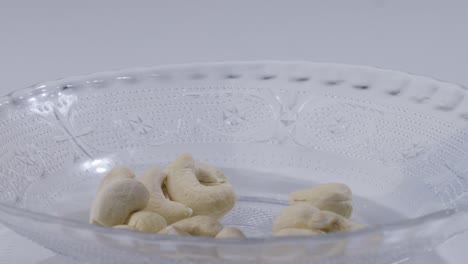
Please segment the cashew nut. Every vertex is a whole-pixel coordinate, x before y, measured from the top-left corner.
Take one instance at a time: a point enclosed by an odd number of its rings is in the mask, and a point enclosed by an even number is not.
[[[274,221],[273,226],[273,232],[276,233],[283,229],[290,228],[309,229],[309,220],[315,215],[320,214],[320,210],[314,206],[304,203],[298,203],[300,204],[293,205],[285,208],[281,210]]]
[[[316,230],[320,230],[328,233],[331,232],[354,231],[364,228],[364,225],[355,222],[333,212],[327,211],[321,211],[320,213],[312,216],[309,220],[308,225],[309,229]]]
[[[321,211],[312,205],[304,203],[300,203],[285,208],[279,213],[273,224],[273,232],[276,233],[283,229],[292,228],[307,229],[317,231],[327,232],[352,231],[364,228],[364,225],[355,222],[333,212],[327,211]]]
[[[274,233],[274,236],[280,236],[278,237],[287,236],[309,236],[313,235],[324,234],[324,232],[320,231],[307,229],[295,228],[284,228],[286,229],[282,229]]]
[[[159,234],[172,235],[178,235],[185,236],[189,236],[190,234],[175,227],[171,225],[170,225],[160,231]]]
[[[150,196],[148,191],[144,185],[135,179],[116,179],[105,185],[97,194],[92,204],[90,215],[90,223],[105,226],[113,226],[125,224],[131,213],[140,210],[146,207]]]
[[[225,227],[214,237],[217,238],[243,238],[247,237],[243,234],[243,232],[237,228],[233,227]]]
[[[295,204],[305,202],[310,204],[322,210],[331,211],[341,215],[347,218],[351,216],[353,208],[352,205],[352,194],[351,189],[347,186],[343,184],[337,183],[330,183],[321,185],[308,189],[300,190],[293,192],[289,195],[289,204]]]
[[[166,228],[167,224],[166,220],[160,215],[156,213],[147,211],[139,211],[132,214],[128,222],[128,226],[132,227],[139,231],[151,233],[155,233],[158,232],[164,228]]]
[[[167,198],[162,188],[166,179],[166,175],[161,169],[157,168],[152,168],[145,171],[139,179],[139,181],[143,183],[150,193],[150,198],[147,207],[143,210],[154,212],[159,214],[165,218],[168,225],[178,221],[192,216],[192,209],[180,203],[172,201]]]
[[[227,178],[222,171],[208,164],[200,162],[195,162],[196,176],[200,183],[207,185],[212,185],[227,182]]]
[[[126,167],[116,167],[109,171],[109,172],[101,181],[98,188],[98,193],[105,185],[114,180],[119,179],[131,178],[131,179],[135,178],[135,176],[134,172],[130,169]]]
[[[130,230],[135,231],[136,229],[128,225],[116,225],[118,226],[114,226],[111,228],[119,229]]]
[[[200,216],[195,216],[190,218],[184,219],[175,223],[170,226],[171,227],[178,232],[184,232],[190,235],[195,236],[203,236],[214,237],[224,228],[215,218],[208,216],[198,215]],[[168,233],[169,226],[166,230]]]
[[[167,190],[171,200],[184,204],[193,210],[193,215],[205,215],[220,218],[229,212],[234,206],[236,201],[236,197],[231,185],[227,182],[225,177],[220,171],[213,168],[206,164],[199,164],[198,169],[195,165],[193,158],[190,154],[183,154],[168,166],[166,170],[167,176],[166,184]],[[209,182],[200,182],[196,174],[204,181],[211,181]]]

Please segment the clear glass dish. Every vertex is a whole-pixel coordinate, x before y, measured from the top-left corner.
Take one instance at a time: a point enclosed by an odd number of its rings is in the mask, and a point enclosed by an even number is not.
[[[58,253],[81,260],[105,263],[244,263],[248,261],[266,263],[395,263],[432,249],[467,228],[468,124],[468,90],[461,86],[400,72],[357,66],[300,62],[241,62],[183,65],[106,72],[42,83],[0,98],[0,221],[17,232]],[[103,228],[87,224],[88,209],[100,180],[112,166],[128,165],[138,172],[155,165],[163,166],[183,152],[190,152],[199,160],[213,164],[223,169],[234,186],[239,198],[235,209],[221,221],[225,224],[239,227],[250,237],[246,240],[215,240],[207,238],[164,236]],[[370,226],[362,231],[303,238],[271,238],[271,223],[277,212],[287,204],[287,196],[290,191],[326,182],[347,183],[355,193],[355,212],[353,218]]]

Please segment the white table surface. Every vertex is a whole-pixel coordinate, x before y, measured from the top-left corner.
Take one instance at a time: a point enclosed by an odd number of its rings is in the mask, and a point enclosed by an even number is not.
[[[0,95],[41,81],[105,70],[137,66],[148,66],[175,63],[211,61],[275,59],[286,60],[302,60],[371,65],[426,75],[468,86],[468,1],[414,0],[368,0],[340,1],[334,0],[286,1],[265,0],[221,1],[155,1],[147,2],[118,0],[114,1],[32,1],[0,2]],[[66,259],[58,256],[0,226],[0,263],[25,263],[68,263]],[[416,262],[421,263],[436,263],[461,264],[468,253],[464,252],[463,246],[468,240],[468,235],[463,235],[442,246],[437,252],[441,257],[430,255]]]

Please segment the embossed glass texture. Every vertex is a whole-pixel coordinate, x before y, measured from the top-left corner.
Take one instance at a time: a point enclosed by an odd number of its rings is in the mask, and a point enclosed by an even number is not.
[[[295,62],[253,62],[187,65],[125,70],[62,79],[37,85],[0,98],[0,221],[19,233],[59,253],[82,260],[103,263],[243,263],[250,261],[265,263],[311,263],[394,263],[431,249],[465,229],[467,225],[467,133],[468,115],[467,88],[410,74],[365,67]],[[183,152],[190,152],[199,160],[218,166],[226,172],[238,195],[238,205],[221,222],[238,227],[251,237],[247,240],[213,240],[205,238],[169,237],[102,228],[87,224],[87,214],[99,180],[115,165],[130,166],[139,173],[151,166],[163,166]],[[368,229],[356,233],[298,238],[271,238],[271,225],[274,217],[287,203],[287,195],[290,191],[326,182],[347,183],[354,191],[355,219],[368,225]]]

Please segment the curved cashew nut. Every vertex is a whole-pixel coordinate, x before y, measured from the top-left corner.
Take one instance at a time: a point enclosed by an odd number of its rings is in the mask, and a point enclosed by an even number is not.
[[[170,225],[160,231],[159,234],[172,235],[178,235],[185,236],[189,236],[190,234],[175,227],[171,225]]]
[[[312,216],[309,220],[308,225],[309,229],[316,230],[320,230],[326,232],[334,232],[353,231],[361,229],[365,227],[364,225],[355,222],[333,212],[327,211],[321,211],[320,213]]]
[[[112,181],[118,179],[124,179],[128,178],[133,179],[136,177],[133,171],[130,169],[126,167],[116,167],[109,171],[109,172],[101,181],[98,188],[98,192],[107,184]]]
[[[167,174],[166,187],[171,200],[181,203],[193,209],[193,215],[205,215],[220,218],[229,212],[234,206],[236,201],[236,197],[231,185],[227,182],[225,177],[220,171],[215,174],[208,177],[204,174],[217,169],[211,167],[206,164],[199,165],[197,170],[193,157],[189,154],[183,154],[168,166],[166,170]],[[204,180],[210,180],[217,179],[217,182],[201,183],[196,176],[198,170],[198,176]]]
[[[90,223],[105,226],[113,226],[125,224],[130,214],[146,207],[150,196],[148,191],[144,185],[138,181],[133,179],[117,179],[110,182],[103,187],[101,191],[98,192],[92,204],[90,215]]]
[[[200,162],[195,162],[196,176],[200,183],[207,185],[213,185],[227,182],[227,178],[222,171],[208,164]]]
[[[309,229],[309,220],[315,215],[320,214],[320,210],[317,208],[311,205],[303,203],[298,204],[294,205],[282,209],[275,219],[273,225],[273,232],[276,233],[283,229],[290,228]]]
[[[190,235],[195,236],[203,236],[214,237],[224,228],[215,218],[208,216],[198,215],[200,216],[196,216],[182,220],[171,225],[171,227],[179,232],[184,232]]]
[[[286,229],[282,229],[274,233],[274,236],[282,237],[285,236],[309,236],[313,235],[324,234],[324,232],[320,231],[307,229],[295,228],[284,228]]]
[[[217,238],[243,238],[247,237],[243,234],[243,232],[237,228],[233,227],[225,227],[214,237]]]
[[[137,230],[135,228],[128,225],[119,225],[111,227],[117,229],[121,229],[135,231]]]
[[[289,204],[295,204],[305,202],[310,204],[316,207],[321,210],[334,212],[348,218],[351,216],[353,208],[352,205],[352,194],[351,189],[347,186],[343,184],[334,183],[320,185],[309,189],[300,190],[293,192],[289,195]]]
[[[143,183],[150,193],[150,198],[147,206],[144,211],[149,211],[154,212],[159,214],[165,218],[168,225],[173,223],[192,216],[192,209],[184,205],[184,204],[172,201],[166,197],[164,192],[162,188],[166,179],[166,175],[161,169],[157,168],[152,168],[145,171],[139,179],[139,181]]]
[[[139,211],[132,214],[128,222],[128,226],[133,228],[139,231],[151,233],[155,233],[165,228],[166,228],[167,224],[166,220],[160,215],[156,213],[147,211]]]
[[[273,231],[275,234],[284,229],[290,228],[309,229],[309,230],[327,232],[354,231],[365,227],[362,225],[333,212],[327,211],[321,211],[312,205],[304,203],[300,203],[285,208],[279,213],[273,224]]]

